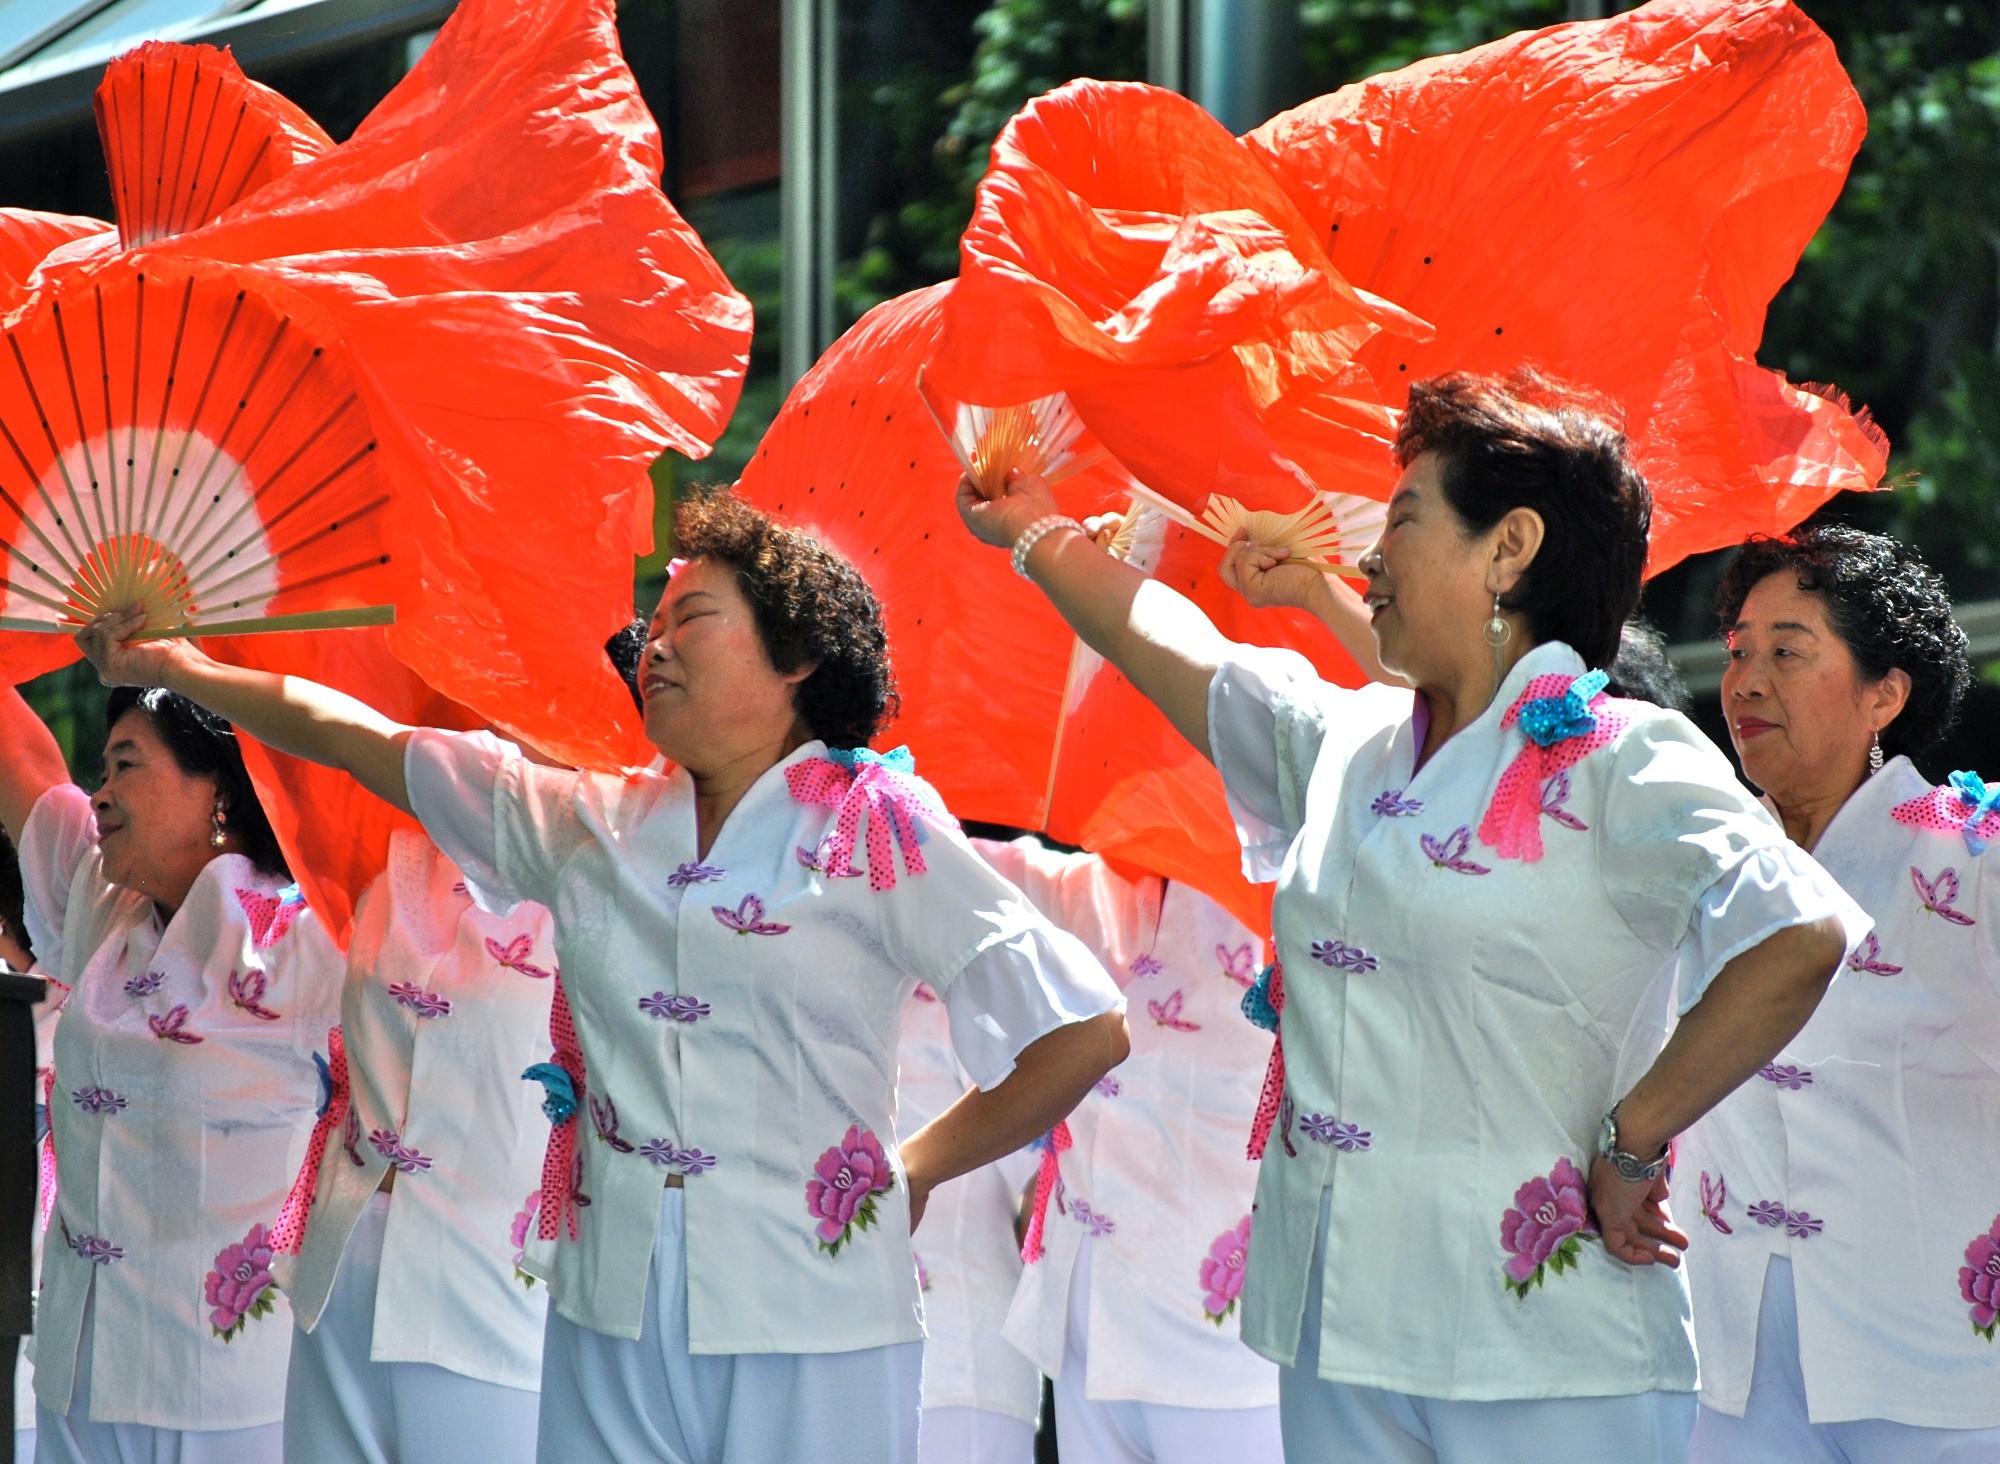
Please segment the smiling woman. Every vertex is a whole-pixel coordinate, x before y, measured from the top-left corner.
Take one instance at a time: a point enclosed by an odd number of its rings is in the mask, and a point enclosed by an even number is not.
[[[1665,1160],[1669,1140],[1771,1058],[1804,1021],[1866,920],[1733,776],[1721,754],[1680,714],[1603,695],[1603,672],[1639,590],[1650,502],[1618,424],[1588,397],[1529,372],[1501,378],[1458,373],[1416,385],[1396,448],[1402,467],[1381,541],[1361,562],[1378,659],[1416,691],[1324,684],[1300,655],[1227,642],[1194,604],[1096,549],[1035,478],[1017,478],[991,501],[962,484],[959,509],[978,538],[1005,547],[1082,637],[1160,706],[1221,773],[1252,875],[1276,882],[1268,1007],[1278,1011],[1279,1034],[1253,1144],[1267,1137],[1241,1298],[1243,1340],[1280,1365],[1280,1411],[1288,1454],[1514,1464],[1553,1456],[1673,1462],[1686,1458],[1695,1372],[1678,1258],[1688,1239],[1668,1217]],[[1326,617],[1353,635],[1357,618],[1318,572],[1239,540],[1224,572],[1254,603],[1348,608]],[[1300,1141],[1299,1114],[1368,1130],[1367,1149]],[[1682,1020],[1663,1048],[1660,1035],[1676,969]]]
[[[36,1378],[40,1447],[54,1457],[91,1460],[170,1452],[239,1464],[273,1464],[280,1458],[282,1398],[292,1330],[266,1268],[251,1262],[283,1197],[291,1154],[310,1130],[319,1085],[312,1056],[339,1002],[340,958],[297,895],[227,724],[169,691],[126,689],[110,698],[102,786],[93,799],[71,784],[52,737],[12,689],[0,694],[0,819],[20,849],[30,933],[41,963],[74,989],[56,1029],[51,1120],[58,1168],[53,1243],[44,1252]]]
[[[107,679],[165,684],[283,750],[347,769],[380,795],[412,810],[479,899],[497,907],[529,899],[553,910],[557,963],[553,1062],[535,1067],[555,1126],[523,1263],[550,1279],[553,1299],[544,1351],[540,1457],[569,1463],[708,1456],[708,1440],[728,1435],[732,1458],[791,1458],[804,1437],[827,1464],[914,1464],[921,1360],[919,1288],[910,1237],[932,1189],[1047,1132],[1127,1050],[1121,998],[1097,961],[981,862],[903,753],[866,748],[894,701],[880,606],[852,564],[723,492],[678,505],[679,561],[655,612],[640,675],[648,736],[671,767],[611,776],[536,765],[478,736],[403,727],[314,684],[218,665],[186,642],[131,643],[132,618],[95,623],[80,639]],[[899,1144],[894,1113],[897,1013],[920,979],[944,1001],[958,1058],[979,1087]]]

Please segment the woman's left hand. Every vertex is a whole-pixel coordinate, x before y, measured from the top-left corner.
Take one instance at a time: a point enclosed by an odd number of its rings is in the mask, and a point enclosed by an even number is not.
[[[1589,1181],[1590,1200],[1606,1252],[1629,1265],[1663,1264],[1677,1268],[1690,1238],[1674,1225],[1666,1207],[1669,1193],[1666,1173],[1651,1181],[1632,1181],[1624,1178],[1601,1155],[1593,1161]]]
[[[1010,550],[1022,533],[1041,518],[1059,511],[1053,494],[1045,480],[1035,473],[1015,472],[998,495],[989,498],[967,477],[962,477],[957,490],[957,505],[962,519],[970,531],[984,543]]]

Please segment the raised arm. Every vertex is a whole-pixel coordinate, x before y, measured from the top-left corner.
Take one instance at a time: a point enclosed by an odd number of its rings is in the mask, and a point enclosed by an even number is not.
[[[107,685],[159,686],[187,697],[256,739],[283,752],[347,772],[370,791],[404,812],[412,811],[404,776],[403,750],[410,731],[353,698],[307,680],[220,664],[185,640],[134,642],[127,639],[144,627],[143,611],[97,617],[77,637],[77,642]]]
[[[1172,590],[1097,549],[1081,529],[1061,528],[1038,539],[1025,559],[1029,575],[1082,640],[1120,670],[1204,756],[1211,756],[1207,725],[1208,687],[1231,644],[1198,607]],[[1046,483],[1036,475],[1017,475],[1000,496],[987,501],[967,479],[960,482],[958,500],[961,515],[971,532],[984,542],[1008,550],[1038,519],[1060,512]]]
[[[69,781],[67,765],[53,736],[15,688],[0,688],[0,825],[18,848],[27,819],[35,804],[50,787]]]

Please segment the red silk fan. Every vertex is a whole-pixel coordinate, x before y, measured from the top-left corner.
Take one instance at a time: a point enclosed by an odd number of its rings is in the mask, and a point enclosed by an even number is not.
[[[123,262],[50,297],[6,332],[0,379],[0,541],[6,545],[0,629],[68,635],[95,615],[139,602],[149,614],[144,636],[231,634],[389,622],[393,608],[366,602],[387,589],[385,512],[391,494],[379,467],[375,437],[344,352],[318,311],[254,274],[180,261],[157,261],[149,267]]]
[[[831,348],[790,394],[737,487],[747,498],[784,519],[816,530],[857,564],[883,601],[904,708],[883,741],[909,744],[924,775],[960,817],[1036,829],[1202,889],[1255,925],[1268,919],[1268,894],[1240,878],[1241,854],[1214,769],[1114,670],[1078,642],[1040,593],[1011,573],[1006,556],[971,541],[953,508],[960,461],[916,386],[918,372],[938,347],[953,283],[909,293],[874,309]],[[1295,612],[1252,611],[1212,572],[1217,550],[1203,537],[1154,515],[1129,518],[1121,555],[1196,600],[1228,633],[1253,642],[1301,648],[1330,677],[1352,685],[1361,677],[1316,623]],[[1066,477],[1055,490],[1065,510],[1077,516],[1133,508],[1130,479],[1113,460]],[[948,398],[934,408],[951,423]]]
[[[1659,0],[1609,20],[1553,26],[1361,82],[1276,117],[1243,139],[1286,190],[1345,277],[1422,315],[1436,330],[1429,341],[1376,337],[1357,352],[1390,404],[1401,407],[1409,382],[1452,369],[1501,372],[1528,362],[1617,400],[1655,501],[1649,574],[1692,553],[1791,527],[1839,490],[1879,487],[1889,448],[1878,428],[1829,389],[1795,386],[1753,360],[1767,307],[1835,200],[1866,125],[1861,105],[1827,37],[1787,0]],[[1395,472],[1386,461],[1354,491],[1384,494]]]

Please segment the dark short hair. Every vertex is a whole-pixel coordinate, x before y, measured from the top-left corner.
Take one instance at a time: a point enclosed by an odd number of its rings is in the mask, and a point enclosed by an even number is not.
[[[213,777],[225,809],[225,825],[254,865],[263,873],[289,880],[292,876],[274,832],[247,773],[233,726],[181,695],[164,689],[123,686],[111,690],[106,706],[106,738],[128,712],[139,711],[169,750],[181,772],[190,777]]]
[[[706,559],[728,565],[751,606],[760,638],[773,667],[785,674],[810,664],[815,668],[795,689],[795,707],[813,735],[835,749],[864,747],[894,714],[898,704],[881,605],[857,568],[810,533],[784,525],[727,489],[691,492],[677,503],[675,522],[677,550],[686,560]]]
[[[1620,629],[1638,604],[1648,544],[1652,500],[1643,478],[1630,459],[1620,412],[1610,401],[1525,367],[1504,377],[1457,371],[1414,384],[1395,443],[1396,460],[1405,467],[1426,451],[1439,454],[1444,496],[1471,534],[1484,533],[1514,509],[1526,508],[1540,515],[1546,535],[1534,559],[1501,603],[1525,617],[1536,641],[1559,640],[1571,645],[1590,667],[1608,667],[1617,651]]]
[[[1955,620],[1946,583],[1912,548],[1894,539],[1838,524],[1806,524],[1783,536],[1756,536],[1745,542],[1728,565],[1717,592],[1716,606],[1725,635],[1738,621],[1751,590],[1772,574],[1791,574],[1800,590],[1820,597],[1832,627],[1866,678],[1876,682],[1896,668],[1910,676],[1911,690],[1902,713],[1878,735],[1885,754],[1920,756],[1938,746],[1952,727],[1972,678],[1967,636]]]
[[[1645,701],[1686,715],[1692,712],[1692,698],[1669,657],[1664,636],[1651,625],[1636,619],[1627,621],[1621,631],[1619,649],[1608,669],[1608,692],[1615,697]]]
[[[636,618],[610,636],[604,647],[607,658],[625,685],[636,707],[643,715],[643,696],[639,680],[639,672],[648,638],[648,621]]]

